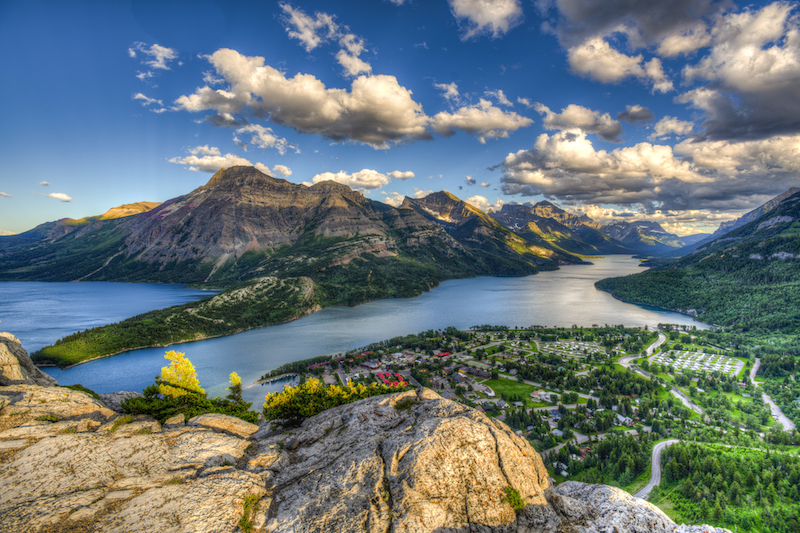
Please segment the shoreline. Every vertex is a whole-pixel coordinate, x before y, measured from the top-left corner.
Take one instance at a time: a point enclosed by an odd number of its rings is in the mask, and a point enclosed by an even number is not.
[[[62,368],[55,364],[51,363],[47,363],[40,365],[34,361],[35,366],[43,368],[48,367],[55,367],[61,370],[66,370],[85,363],[141,349],[164,347],[168,347],[177,344],[207,340],[236,334],[256,329],[288,323],[310,315],[326,308],[339,306],[356,307],[363,304],[390,298],[415,298],[436,288],[444,281],[467,279],[472,279],[480,277],[525,277],[535,275],[547,270],[537,270],[536,272],[519,276],[508,276],[478,275],[459,278],[450,278],[438,281],[435,285],[430,286],[425,290],[416,295],[407,297],[389,296],[367,300],[359,303],[354,306],[349,306],[346,304],[336,304],[328,306],[324,306],[316,305],[317,309],[312,309],[308,312],[300,316],[288,320],[246,328],[233,332],[193,339],[182,340],[164,344],[155,344],[136,347],[118,351],[110,354],[100,355],[86,359]],[[581,263],[576,263],[575,266],[581,266]],[[593,263],[583,263],[590,266]],[[558,270],[560,267],[552,270]]]
[[[704,322],[698,319],[698,317],[687,313],[680,310],[672,309],[643,302],[629,301],[624,300],[618,297],[611,291],[604,289],[597,288],[595,284],[596,289],[607,293],[617,300],[624,303],[645,307],[650,307],[656,309],[677,313],[691,318],[700,324],[708,327],[708,329],[717,328],[724,328],[724,326],[717,325]]]
[[[285,321],[246,328],[232,332],[218,335],[204,336],[199,338],[180,340],[165,344],[153,344],[122,350],[109,354],[92,357],[78,362],[62,368],[55,364],[50,363],[40,364],[34,363],[38,368],[55,367],[61,370],[67,370],[85,363],[110,357],[117,355],[142,349],[155,348],[163,348],[185,343],[196,342],[233,335],[247,331],[292,322],[310,315],[324,308],[316,305],[317,309],[312,309],[308,312],[304,314]]]

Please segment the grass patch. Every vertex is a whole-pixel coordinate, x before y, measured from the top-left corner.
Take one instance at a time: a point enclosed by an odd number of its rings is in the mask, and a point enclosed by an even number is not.
[[[241,529],[243,533],[251,533],[253,530],[253,517],[255,510],[255,506],[261,498],[260,496],[253,494],[248,494],[243,500],[243,513],[238,523],[239,528]]]
[[[130,415],[124,415],[115,420],[110,429],[110,433],[116,431],[120,426],[131,423],[133,421],[133,417]]]
[[[509,486],[504,489],[507,496],[502,500],[510,504],[513,509],[518,513],[522,511],[526,505],[525,501],[521,496],[519,491]]]
[[[79,384],[74,385],[69,385],[62,387],[65,388],[85,393],[96,399],[100,400],[99,395],[92,390],[85,387]]]
[[[410,409],[416,402],[416,398],[407,398],[396,403],[395,408],[400,411],[406,411]]]
[[[41,421],[49,422],[53,423],[58,422],[59,418],[57,416],[51,415],[43,415],[38,417],[34,420]]]

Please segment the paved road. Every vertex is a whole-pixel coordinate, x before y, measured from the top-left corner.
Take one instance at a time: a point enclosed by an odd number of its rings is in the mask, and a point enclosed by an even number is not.
[[[661,472],[661,452],[673,444],[680,442],[676,439],[671,439],[656,444],[653,448],[651,465],[651,477],[647,484],[632,496],[643,499],[647,499],[650,493],[654,487],[660,484]]]
[[[666,335],[662,332],[658,330],[658,339],[654,343],[647,347],[646,352],[645,351],[647,357],[651,356],[655,350],[657,348],[663,344],[667,339]],[[629,368],[631,365],[631,361],[642,357],[641,354],[632,355],[621,357],[618,362],[622,367]]]
[[[767,394],[762,392],[763,401],[770,406],[772,416],[777,422],[783,426],[784,430],[791,432],[796,428],[795,424],[790,420]],[[750,379],[756,387],[761,385],[754,380],[761,363],[760,359],[757,359],[750,373]]]
[[[638,353],[637,355],[626,356],[619,359],[618,363],[625,368],[629,368],[648,379],[653,379],[650,374],[632,363],[632,361],[641,357]],[[681,401],[683,405],[699,414],[703,414],[704,410],[699,406],[692,402],[690,398],[678,389],[673,386],[670,391],[673,395]],[[648,357],[661,345],[668,339],[663,332],[659,331],[659,338],[645,350]]]

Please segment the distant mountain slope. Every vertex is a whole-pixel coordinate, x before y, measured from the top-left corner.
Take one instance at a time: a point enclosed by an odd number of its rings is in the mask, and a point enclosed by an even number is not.
[[[526,238],[539,238],[556,249],[572,253],[589,255],[600,254],[634,253],[632,249],[617,240],[606,235],[596,228],[603,227],[586,216],[577,217],[544,200],[532,206],[505,204],[499,212],[495,212],[490,215],[506,227]]]
[[[683,247],[665,254],[669,257],[681,257],[697,250],[701,251],[708,244],[731,231],[757,219],[780,205],[783,201],[797,193],[800,192],[800,188],[793,187],[762,205],[740,217],[731,221],[722,222],[717,230],[713,233],[695,242],[686,242]]]
[[[510,249],[536,264],[546,268],[558,264],[573,264],[582,262],[578,257],[550,245],[547,241],[536,235],[520,235],[509,229],[479,209],[461,200],[448,192],[437,192],[420,199],[411,199],[407,197],[399,209],[412,209],[440,225],[452,236],[465,246],[472,248],[475,253],[487,254],[491,256],[506,255]]]
[[[160,202],[139,202],[131,204],[126,204],[111,208],[102,215],[86,217],[79,219],[64,218],[54,222],[44,223],[26,232],[6,237],[0,237],[0,250],[20,244],[29,244],[45,240],[53,240],[76,231],[97,221],[112,220],[135,215],[149,211],[160,205]]]
[[[262,276],[294,277],[307,276],[322,286],[320,304],[355,303],[387,296],[411,296],[434,286],[444,279],[481,275],[522,275],[556,267],[561,262],[576,262],[576,258],[547,250],[539,254],[533,245],[504,228],[477,210],[449,232],[430,215],[410,206],[398,209],[369,199],[339,183],[327,181],[309,187],[273,178],[251,167],[234,167],[218,171],[206,185],[139,215],[109,220],[94,220],[65,235],[0,250],[0,280],[92,280],[208,283],[224,286]],[[464,205],[462,209],[471,214],[474,208]]]
[[[666,232],[659,223],[643,220],[631,222],[620,221],[604,226],[599,230],[605,234],[620,241],[638,253],[655,254],[683,246],[682,238],[677,235]]]
[[[596,286],[611,293],[621,300],[664,307],[696,315],[703,321],[748,330],[800,333],[800,192],[795,192],[770,211],[710,242],[704,249],[668,265],[630,276],[599,281]]]

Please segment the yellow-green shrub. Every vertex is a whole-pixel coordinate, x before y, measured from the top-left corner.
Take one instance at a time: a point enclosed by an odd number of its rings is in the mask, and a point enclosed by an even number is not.
[[[265,398],[264,409],[264,416],[266,420],[284,420],[288,424],[297,424],[305,418],[313,416],[327,409],[377,395],[403,391],[405,387],[396,387],[375,383],[369,385],[349,383],[345,386],[334,385],[326,387],[320,380],[312,378],[296,387],[285,387],[283,391],[268,394]]]
[[[170,365],[161,369],[161,374],[156,378],[159,382],[159,393],[164,396],[175,398],[189,394],[189,390],[204,395],[205,395],[205,390],[201,388],[194,365],[186,358],[184,353],[173,351],[166,352],[165,358],[171,361]],[[177,387],[171,386],[171,384],[179,386]]]

